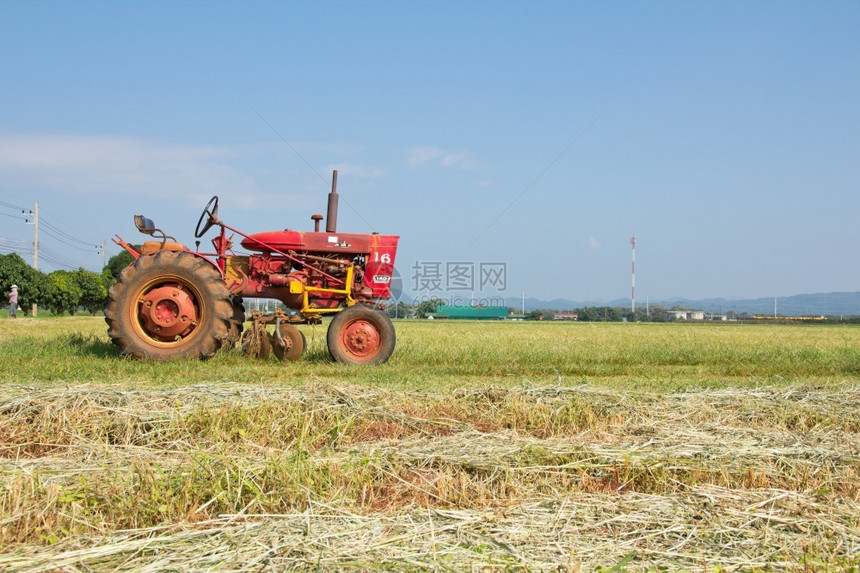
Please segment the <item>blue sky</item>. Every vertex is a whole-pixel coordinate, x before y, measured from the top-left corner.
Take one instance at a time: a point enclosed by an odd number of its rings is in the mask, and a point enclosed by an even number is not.
[[[103,258],[91,247],[118,233],[128,240],[138,240],[131,216],[140,212],[189,245],[200,210],[213,193],[221,197],[221,218],[246,232],[311,227],[310,214],[323,211],[331,169],[339,169],[339,191],[352,208],[341,206],[339,231],[401,234],[398,266],[408,285],[415,262],[507,262],[507,295],[603,301],[630,296],[630,235],[637,235],[637,297],[751,297],[860,290],[860,224],[860,3],[856,2],[114,2],[5,2],[0,8],[0,253],[32,242],[32,227],[15,218],[17,208],[38,201],[46,222],[66,233],[42,237],[41,245],[65,265],[99,269]],[[50,271],[58,266],[43,259],[39,267]]]

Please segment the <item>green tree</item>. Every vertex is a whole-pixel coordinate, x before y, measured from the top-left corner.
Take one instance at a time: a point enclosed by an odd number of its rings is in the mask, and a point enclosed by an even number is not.
[[[103,284],[101,276],[89,271],[82,269],[72,272],[72,279],[81,292],[80,305],[93,315],[105,307],[107,300],[107,290]]]
[[[626,318],[633,321],[634,317],[630,311],[624,308],[612,307],[602,306],[604,307],[587,307],[575,310],[579,316],[579,320],[585,322],[619,322]]]
[[[72,315],[75,315],[80,304],[82,296],[82,291],[74,279],[73,273],[62,270],[52,272],[48,276],[48,294],[46,304],[53,314],[58,315],[68,312]]]
[[[426,318],[428,314],[435,313],[438,305],[445,304],[441,299],[431,298],[431,299],[423,301],[416,306],[416,316],[421,319]]]
[[[526,314],[526,320],[534,320],[553,321],[555,313],[552,309],[537,309],[532,311],[531,311]]]
[[[134,257],[123,249],[119,254],[115,255],[109,259],[107,265],[103,271],[106,271],[112,279],[109,286],[115,283],[121,271],[134,262]]]
[[[108,267],[104,267],[101,273],[100,278],[102,284],[107,291],[116,283],[116,279],[111,273]]]
[[[412,310],[410,306],[404,302],[400,301],[395,304],[388,306],[385,311],[386,315],[391,318],[408,318],[411,316]],[[435,306],[434,309],[435,312]]]

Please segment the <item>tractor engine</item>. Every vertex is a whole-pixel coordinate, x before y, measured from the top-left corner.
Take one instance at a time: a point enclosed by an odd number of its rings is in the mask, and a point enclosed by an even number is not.
[[[285,230],[259,233],[246,237],[241,244],[244,249],[261,253],[243,257],[231,257],[225,270],[225,279],[231,291],[246,297],[274,298],[306,314],[320,314],[322,309],[336,310],[346,293],[341,291],[349,290],[352,299],[363,304],[376,305],[375,301],[389,299],[398,237],[386,235],[342,234]]]

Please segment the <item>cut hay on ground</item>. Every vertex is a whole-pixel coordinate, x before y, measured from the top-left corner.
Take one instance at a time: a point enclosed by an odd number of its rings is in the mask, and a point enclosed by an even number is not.
[[[626,563],[635,570],[658,567],[709,570],[840,568],[860,565],[860,388],[847,387],[697,391],[674,394],[615,392],[586,386],[497,388],[439,393],[408,393],[353,386],[312,385],[289,389],[236,384],[132,391],[92,385],[45,389],[6,386],[0,406],[0,490],[0,570],[41,571],[135,570],[238,571],[420,567],[430,569],[523,566],[532,569],[584,571]]]

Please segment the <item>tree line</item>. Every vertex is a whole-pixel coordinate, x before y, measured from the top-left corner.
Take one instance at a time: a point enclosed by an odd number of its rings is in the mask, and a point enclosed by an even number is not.
[[[655,304],[648,309],[638,307],[635,312],[625,307],[599,306],[592,306],[563,310],[567,313],[576,313],[580,322],[620,322],[624,321],[635,322],[668,322],[673,320],[669,310],[680,310],[680,307],[666,308]],[[442,299],[431,298],[414,304],[409,304],[403,301],[389,304],[385,313],[392,318],[417,318],[422,319],[435,312],[437,305],[444,304]],[[558,310],[554,309],[537,309],[529,311],[523,316],[520,310],[513,307],[508,307],[508,314],[525,320],[546,321],[553,321]]]
[[[57,315],[68,314],[74,315],[82,309],[93,314],[103,310],[107,300],[108,289],[114,284],[120,271],[132,261],[131,255],[124,251],[110,259],[100,275],[82,268],[75,270],[58,270],[48,273],[44,273],[31,267],[16,253],[0,255],[0,288],[5,296],[10,290],[12,284],[18,285],[18,304],[24,314],[29,314],[34,304]]]

